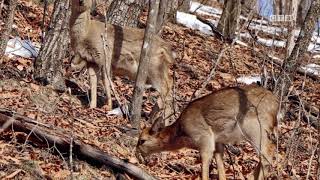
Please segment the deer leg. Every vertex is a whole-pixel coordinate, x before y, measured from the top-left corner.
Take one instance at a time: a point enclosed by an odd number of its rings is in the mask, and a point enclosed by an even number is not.
[[[255,143],[255,148],[256,146],[257,153],[260,157],[260,161],[258,165],[252,175],[255,180],[262,180],[267,178],[269,174],[270,169],[269,169],[272,163],[272,161],[274,154],[275,146],[269,138],[266,130],[262,130],[260,133],[261,133],[261,136],[259,135],[251,139],[253,139],[253,143]]]
[[[267,178],[269,176],[270,168],[274,154],[275,146],[268,138],[266,135],[266,139],[262,145],[261,151],[260,155],[261,155],[260,161],[254,172],[254,179],[258,180],[262,180]]]
[[[209,180],[209,168],[212,158],[213,153],[215,150],[215,148],[213,136],[204,136],[206,137],[201,137],[202,144],[201,142],[200,147],[200,153],[202,164],[202,180]]]
[[[88,66],[89,77],[90,81],[91,92],[90,107],[91,108],[95,108],[97,105],[97,69],[92,66]]]
[[[218,172],[219,178],[219,180],[226,180],[225,170],[224,168],[223,157],[224,149],[224,145],[220,143],[216,143],[216,151],[214,153],[215,158],[217,165]]]
[[[102,69],[102,74],[104,86],[106,96],[106,100],[107,110],[111,110],[112,108],[111,90],[111,74],[107,72],[107,70],[104,66]],[[109,79],[110,77],[110,81]]]

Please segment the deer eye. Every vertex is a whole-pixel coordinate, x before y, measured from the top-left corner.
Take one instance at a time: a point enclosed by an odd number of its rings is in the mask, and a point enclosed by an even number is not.
[[[138,144],[140,145],[144,144],[146,140],[140,139],[142,140],[139,140]]]

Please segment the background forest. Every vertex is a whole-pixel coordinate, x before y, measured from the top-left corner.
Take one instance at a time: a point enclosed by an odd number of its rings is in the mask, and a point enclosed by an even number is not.
[[[152,125],[154,111],[158,112],[162,94],[145,84],[147,71],[164,62],[153,58],[152,52],[165,47],[154,38],[157,34],[171,47],[174,60],[170,65],[169,75],[173,80],[172,88],[168,89],[172,92],[171,120],[177,119],[185,107],[193,100],[225,87],[233,87],[248,84],[257,84],[273,92],[280,100],[283,117],[278,120],[275,133],[271,137],[276,146],[276,156],[273,163],[270,178],[281,179],[320,179],[320,42],[319,28],[320,0],[218,0],[155,0],[151,1],[139,0],[95,0],[89,14],[89,19],[125,27],[146,29],[141,42],[141,56],[134,60],[139,66],[136,76],[132,77],[109,74],[107,82],[102,83],[98,80],[96,108],[92,106],[92,85],[90,79],[92,72],[89,67],[90,62],[80,68],[75,68],[77,57],[77,42],[72,33],[73,5],[78,0],[0,0],[0,163],[0,179],[7,179],[197,179],[201,173],[200,155],[197,150],[183,149],[176,152],[165,152],[152,154],[144,164],[135,155],[136,147],[140,130]],[[227,179],[245,179],[259,162],[259,157],[250,143],[242,143],[238,145],[225,145],[224,162]],[[213,160],[210,167],[210,179],[218,179],[216,162]],[[109,81],[112,97],[110,108],[105,87]],[[108,39],[117,38],[107,32],[102,43],[108,43]],[[108,55],[108,48],[102,49]],[[132,45],[131,52],[137,47]],[[112,50],[122,47],[114,46]]]

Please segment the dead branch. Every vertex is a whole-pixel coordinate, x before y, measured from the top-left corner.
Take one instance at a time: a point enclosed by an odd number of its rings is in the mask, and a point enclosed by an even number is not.
[[[225,38],[222,33],[218,30],[216,26],[208,20],[204,18],[200,17],[202,16],[196,15],[196,18],[203,23],[208,25],[211,29],[214,35],[218,38],[222,40],[225,40]]]
[[[38,145],[41,145],[45,147],[55,147],[60,153],[64,153],[68,154],[70,151],[70,138],[61,133],[57,133],[51,129],[45,128],[35,127],[35,125],[30,123],[26,121],[22,118],[17,119],[12,116],[8,116],[0,112],[0,128],[4,123],[5,125],[8,121],[12,121],[11,125],[4,127],[6,131],[16,131],[23,132],[27,134],[31,134],[28,140]],[[105,165],[116,170],[121,172],[125,172],[137,179],[153,180],[157,179],[150,175],[140,168],[130,163],[115,157],[109,155],[95,147],[88,145],[77,139],[74,139],[72,145],[73,143],[73,152],[77,157],[95,165]]]

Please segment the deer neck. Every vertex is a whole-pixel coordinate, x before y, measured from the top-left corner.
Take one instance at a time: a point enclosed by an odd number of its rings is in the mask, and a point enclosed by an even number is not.
[[[79,14],[74,12],[72,12],[70,20],[70,31],[71,41],[74,43],[81,40],[83,36],[84,37],[85,37],[87,33],[90,26],[90,13],[89,11],[85,11]]]
[[[160,136],[162,136],[164,144],[163,145],[166,150],[177,150],[183,148],[195,148],[195,147],[191,138],[185,134],[179,122],[176,121],[175,123],[170,126],[166,127],[160,134]]]

